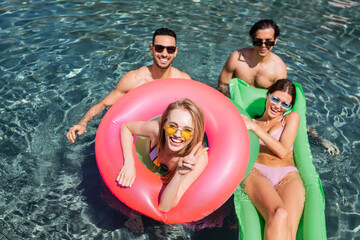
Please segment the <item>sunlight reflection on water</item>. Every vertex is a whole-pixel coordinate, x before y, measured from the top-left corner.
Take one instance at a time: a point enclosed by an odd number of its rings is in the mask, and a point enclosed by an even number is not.
[[[190,74],[192,78],[215,87],[221,70],[229,54],[238,48],[251,47],[248,32],[251,25],[261,18],[274,18],[281,28],[280,39],[274,50],[287,64],[289,78],[302,84],[307,100],[307,122],[324,137],[338,146],[342,154],[330,157],[316,142],[310,142],[315,165],[322,181],[326,198],[326,219],[329,239],[359,239],[359,163],[356,158],[359,154],[359,85],[360,71],[358,65],[360,40],[359,21],[359,3],[354,1],[265,1],[261,3],[248,3],[241,1],[139,1],[94,1],[84,2],[62,1],[12,1],[0,2],[0,114],[0,175],[3,180],[0,185],[0,238],[9,239],[31,238],[46,239],[82,239],[97,238],[150,239],[160,235],[173,240],[177,235],[185,239],[194,239],[201,234],[179,226],[174,228],[146,219],[146,234],[136,236],[124,227],[125,216],[110,207],[101,196],[102,187],[94,155],[94,139],[101,116],[89,125],[86,135],[79,137],[77,145],[66,143],[65,134],[70,126],[80,119],[89,107],[99,101],[114,88],[119,78],[128,71],[152,63],[148,50],[153,31],[158,27],[167,26],[175,30],[178,36],[179,53],[173,65]],[[224,227],[216,232],[208,230],[204,237],[217,236],[232,239],[237,235]]]

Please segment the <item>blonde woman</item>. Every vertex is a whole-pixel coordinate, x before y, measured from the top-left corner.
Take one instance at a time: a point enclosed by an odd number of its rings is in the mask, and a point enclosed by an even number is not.
[[[162,168],[166,170],[166,174],[163,177],[165,187],[160,197],[159,208],[160,211],[167,212],[176,206],[185,192],[204,170],[208,163],[207,148],[202,147],[202,142],[204,135],[204,115],[202,111],[194,102],[189,99],[182,99],[169,105],[163,114],[160,121],[138,121],[125,123],[121,128],[121,142],[123,150],[124,161],[124,165],[120,171],[116,180],[122,187],[131,187],[136,179],[136,172],[132,149],[133,139],[134,135],[139,136],[148,137],[151,141],[152,155],[155,155],[154,160],[158,162]]]

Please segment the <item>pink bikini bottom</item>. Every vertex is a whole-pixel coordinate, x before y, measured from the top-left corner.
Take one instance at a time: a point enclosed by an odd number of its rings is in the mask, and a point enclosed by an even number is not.
[[[276,186],[287,173],[295,171],[298,172],[297,168],[293,166],[277,167],[271,167],[263,164],[255,163],[254,166],[257,169],[268,179],[270,180],[273,186]]]

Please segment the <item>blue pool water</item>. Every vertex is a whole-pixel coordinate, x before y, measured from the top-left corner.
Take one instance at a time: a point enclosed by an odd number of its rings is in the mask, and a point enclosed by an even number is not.
[[[330,156],[314,139],[310,139],[314,162],[322,181],[326,199],[327,239],[360,239],[359,169],[360,139],[359,113],[360,89],[359,49],[360,43],[360,10],[358,1],[344,0],[323,0],[283,1],[269,0],[256,3],[243,1],[188,0],[180,1],[92,1],[48,0],[40,1],[22,0],[0,1],[0,225],[0,239],[237,239],[233,216],[229,216],[225,225],[196,231],[184,225],[168,226],[144,217],[145,234],[134,234],[123,225],[127,218],[108,204],[109,196],[101,181],[94,154],[94,139],[102,114],[90,124],[85,135],[79,137],[76,144],[69,144],[64,136],[71,126],[77,122],[90,106],[98,102],[114,88],[119,78],[128,71],[152,63],[149,47],[154,29],[165,26],[175,30],[178,36],[179,53],[174,62],[174,66],[190,74],[192,78],[215,87],[221,70],[229,54],[236,49],[250,46],[248,31],[252,24],[261,18],[272,18],[279,24],[281,31],[279,41],[274,50],[287,64],[289,78],[302,84],[307,100],[307,122],[324,138],[335,144],[340,150],[340,155]]]

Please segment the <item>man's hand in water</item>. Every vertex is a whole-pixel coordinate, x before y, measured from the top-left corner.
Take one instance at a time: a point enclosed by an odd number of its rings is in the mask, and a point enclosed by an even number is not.
[[[72,143],[74,143],[76,138],[76,132],[78,135],[82,135],[85,131],[86,133],[86,125],[82,124],[77,124],[73,126],[69,131],[66,136],[68,140]]]
[[[324,139],[320,139],[320,144],[324,147],[326,152],[331,155],[338,155],[340,152],[336,145],[335,145],[331,142],[328,140]]]
[[[309,126],[307,126],[308,135],[316,141],[325,148],[325,150],[328,154],[332,155],[336,155],[340,153],[340,152],[336,145],[335,145],[331,142],[328,140],[324,139],[320,137],[315,129]]]

